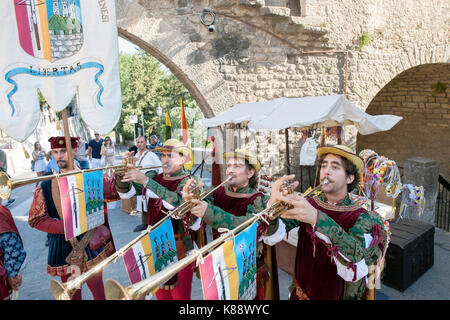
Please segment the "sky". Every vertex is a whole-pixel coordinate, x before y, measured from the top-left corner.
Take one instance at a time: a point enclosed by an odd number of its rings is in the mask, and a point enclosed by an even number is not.
[[[130,42],[120,37],[118,38],[119,50],[120,52],[127,53],[131,54],[137,52],[137,49],[138,47]]]
[[[123,38],[119,37],[118,36],[118,40],[119,52],[130,54],[136,53],[137,52],[139,47],[128,41]],[[169,74],[171,74],[171,72],[165,65],[161,63],[160,65],[160,69],[165,72]]]

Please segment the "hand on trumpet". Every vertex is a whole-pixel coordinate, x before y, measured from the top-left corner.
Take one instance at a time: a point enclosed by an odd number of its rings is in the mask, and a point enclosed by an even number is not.
[[[271,188],[271,192],[270,196],[269,205],[271,205],[279,201],[282,201],[281,197],[287,195],[290,189],[283,187],[289,184],[293,191],[299,184],[297,181],[292,182],[293,178],[294,180],[295,175],[287,175],[289,176],[284,176],[272,183]]]
[[[196,198],[193,192],[194,189],[198,189],[202,188],[204,184],[202,183],[201,183],[197,185],[196,181],[193,179],[189,179],[183,188],[183,199],[185,202],[189,202],[195,206],[190,210],[191,214],[195,215],[197,217],[202,218],[206,212],[208,205],[205,201],[200,200]]]
[[[294,179],[295,175],[290,175],[288,176],[284,176],[277,180],[272,184],[272,187],[270,199],[270,205],[278,201],[283,202],[292,206],[293,208],[286,210],[281,213],[281,217],[285,219],[295,219],[305,223],[308,223],[314,226],[317,220],[318,212],[305,198],[300,195],[293,193],[289,193],[288,189],[292,190],[296,188],[300,184],[296,181],[292,183],[289,182]],[[284,186],[288,185],[289,183],[289,188],[285,188]]]
[[[302,222],[307,223],[313,226],[316,224],[318,217],[318,210],[311,205],[306,199],[300,195],[296,194],[288,194],[280,197],[281,201],[290,205],[294,207],[283,212],[282,211],[281,217],[285,219],[294,219]]]
[[[134,157],[133,157],[131,152],[125,152],[123,155],[122,160],[122,164],[126,169],[124,174],[121,180],[123,182],[133,182],[144,185],[147,185],[149,178],[142,172],[135,167],[134,161],[129,160],[132,158],[134,160]]]

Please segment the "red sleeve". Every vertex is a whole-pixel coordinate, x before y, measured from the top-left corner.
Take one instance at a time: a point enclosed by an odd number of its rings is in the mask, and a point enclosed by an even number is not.
[[[46,207],[42,189],[39,185],[35,191],[33,201],[29,211],[28,220],[29,225],[34,228],[41,231],[49,233],[58,234],[64,234],[64,229],[63,220],[55,219],[50,217]]]

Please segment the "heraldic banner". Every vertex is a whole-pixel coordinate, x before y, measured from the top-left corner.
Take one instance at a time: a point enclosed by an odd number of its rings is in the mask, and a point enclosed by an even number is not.
[[[227,241],[204,258],[200,266],[201,279],[204,298],[206,300],[252,300],[256,295],[257,290],[256,285],[256,241],[257,221],[245,230],[240,233],[233,239]]]
[[[119,120],[121,109],[121,93],[118,58],[118,39],[114,0],[1,0],[0,5],[0,20],[2,24],[0,31],[0,70],[1,74],[0,87],[0,128],[17,141],[24,141],[37,127],[41,116],[38,94],[38,89],[54,111],[63,111],[77,93],[81,117],[89,127],[102,134],[110,132]]]
[[[131,283],[133,284],[141,281],[149,277],[162,270],[173,263],[178,261],[175,244],[175,239],[171,222],[169,218],[162,224],[140,240],[124,253],[123,258],[126,269]]]
[[[97,172],[81,173],[64,177],[58,178],[63,215],[65,236],[66,240],[73,238],[105,223],[103,195],[103,179],[102,170]]]

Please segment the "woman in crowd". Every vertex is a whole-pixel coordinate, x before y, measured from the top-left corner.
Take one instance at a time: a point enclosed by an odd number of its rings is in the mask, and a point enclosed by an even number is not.
[[[114,166],[115,164],[115,149],[111,139],[109,136],[106,136],[104,142],[104,150],[105,162],[105,166]]]
[[[34,149],[32,153],[32,155],[34,163],[32,168],[34,172],[36,172],[37,176],[39,177],[43,175],[46,169],[46,164],[45,157],[47,156],[44,150],[43,151],[39,141],[36,141],[34,145]],[[37,186],[39,182],[36,182],[36,186]]]

